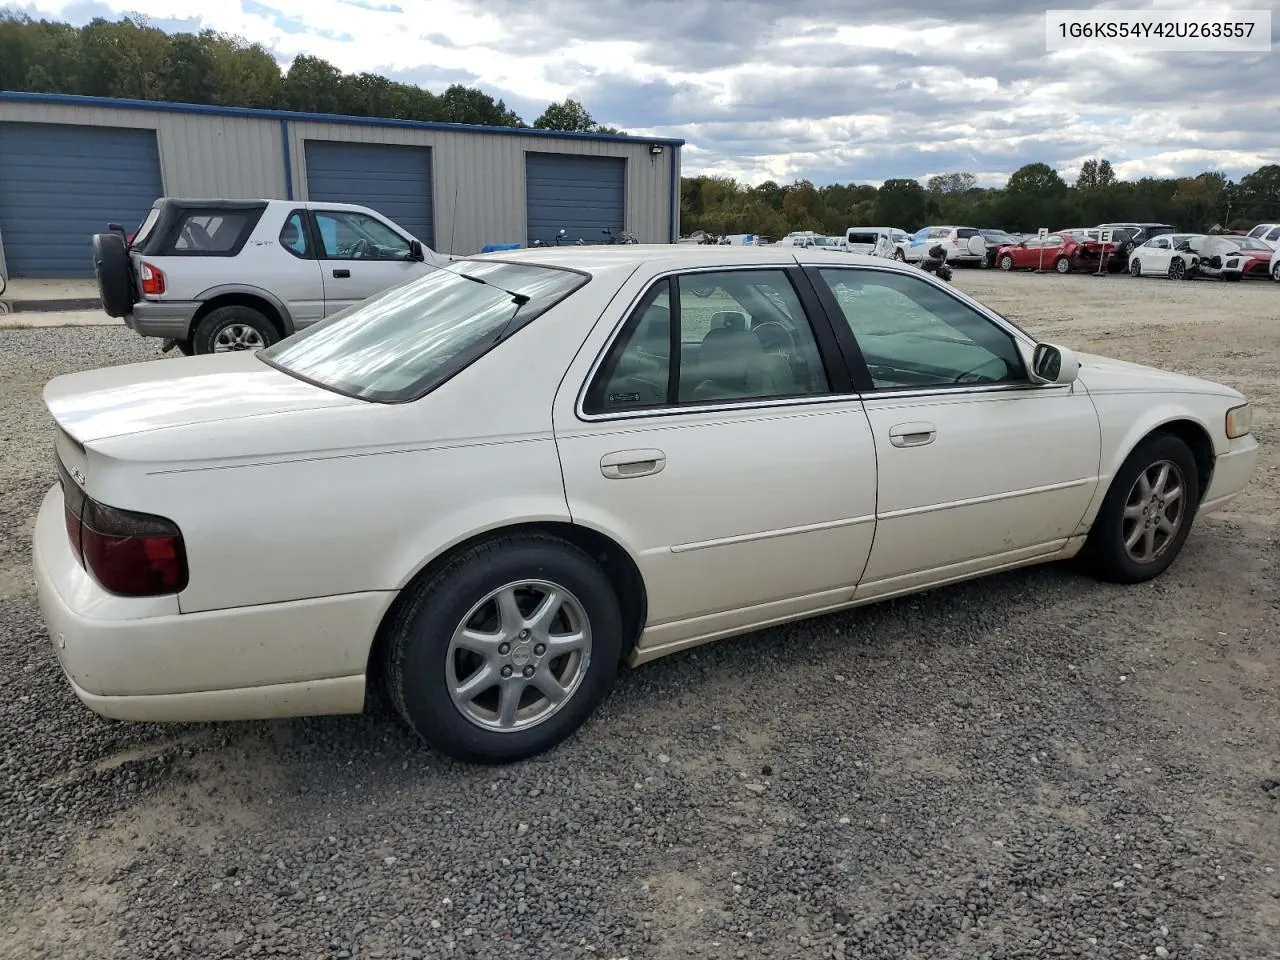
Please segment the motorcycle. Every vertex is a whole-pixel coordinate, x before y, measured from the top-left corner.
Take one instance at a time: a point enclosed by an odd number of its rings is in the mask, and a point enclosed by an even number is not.
[[[947,251],[941,244],[937,244],[928,251],[928,256],[921,259],[918,263],[918,267],[928,273],[934,274],[940,279],[951,282],[953,274],[953,269],[947,262]]]
[[[559,246],[569,244],[567,232],[563,227],[558,232],[553,243],[540,240],[534,240],[529,246],[536,247]],[[586,245],[585,241],[581,238],[579,238],[571,244],[574,245]]]

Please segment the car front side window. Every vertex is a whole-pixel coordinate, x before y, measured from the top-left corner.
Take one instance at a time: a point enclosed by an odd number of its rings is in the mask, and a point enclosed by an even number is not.
[[[409,242],[377,219],[364,214],[342,211],[315,211],[315,219],[320,235],[324,256],[329,259],[400,261],[411,259]]]
[[[807,397],[829,394],[830,387],[810,322],[786,272],[779,270],[731,270],[681,275],[656,282],[631,314],[587,389],[583,409],[590,416],[703,404]]]
[[[817,271],[832,293],[866,363],[874,389],[881,390],[1029,383],[1022,355],[1012,335],[964,303],[925,280],[906,273],[825,266]]]

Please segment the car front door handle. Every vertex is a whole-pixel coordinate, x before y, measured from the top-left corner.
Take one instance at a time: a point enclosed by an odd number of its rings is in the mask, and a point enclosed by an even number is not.
[[[642,449],[613,452],[601,458],[600,467],[603,476],[610,479],[624,479],[651,476],[661,472],[665,468],[666,460],[665,455],[661,450],[651,449]]]
[[[915,422],[896,425],[891,428],[889,435],[891,443],[898,447],[911,447],[929,444],[936,438],[936,428],[933,424],[925,422]]]
[[[349,269],[343,268],[335,268],[332,272],[333,278],[349,278],[351,274]]]

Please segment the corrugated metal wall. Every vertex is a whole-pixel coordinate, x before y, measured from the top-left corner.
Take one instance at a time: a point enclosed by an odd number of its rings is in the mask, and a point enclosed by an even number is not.
[[[324,139],[432,146],[434,184],[433,197],[436,245],[441,252],[474,253],[487,243],[526,242],[525,151],[622,157],[628,160],[626,226],[643,243],[671,242],[670,212],[671,166],[674,150],[668,145],[659,156],[650,153],[649,144],[569,139],[542,140],[520,135],[474,134],[407,127],[383,127],[304,121],[288,123],[293,151],[294,197],[306,199],[305,139]]]
[[[165,191],[167,195],[206,198],[211,197],[230,199],[286,197],[283,145],[280,121],[270,119],[53,104],[2,102],[0,106],[0,121],[17,121],[156,129]]]
[[[678,175],[679,149],[669,144],[653,155],[648,143],[462,132],[410,126],[389,126],[150,109],[131,106],[105,106],[0,99],[0,122],[11,121],[156,129],[165,193],[172,196],[239,198],[290,198],[307,199],[305,139],[422,145],[432,147],[435,238],[437,249],[463,254],[476,253],[485,243],[526,242],[525,152],[562,153],[626,158],[626,227],[642,242],[672,242],[678,222],[678,202],[672,203],[673,175]],[[291,155],[284,155],[287,140]]]

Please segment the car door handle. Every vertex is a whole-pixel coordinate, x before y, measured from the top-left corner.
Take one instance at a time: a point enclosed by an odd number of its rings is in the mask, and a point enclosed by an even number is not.
[[[332,271],[333,278],[350,278],[350,270],[343,268],[337,268]]]
[[[601,458],[600,467],[602,474],[608,479],[623,479],[655,475],[665,468],[666,458],[662,451],[654,449],[615,451]]]
[[[925,445],[932,442],[936,437],[936,428],[933,424],[925,422],[916,422],[896,425],[890,429],[889,437],[892,444],[899,447],[909,447]]]

